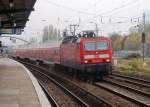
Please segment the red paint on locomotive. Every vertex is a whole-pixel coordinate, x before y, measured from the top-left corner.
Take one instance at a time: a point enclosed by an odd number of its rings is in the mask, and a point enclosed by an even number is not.
[[[13,56],[17,56],[27,58],[33,58],[37,60],[44,60],[52,62],[56,64],[58,64],[76,69],[84,71],[91,69],[97,70],[102,68],[107,69],[111,69],[112,55],[112,47],[110,38],[106,37],[98,37],[88,38],[80,37],[82,38],[73,37],[69,36],[70,40],[67,41],[67,40],[68,39],[60,44],[60,47],[43,48],[23,49],[17,49],[13,51]]]

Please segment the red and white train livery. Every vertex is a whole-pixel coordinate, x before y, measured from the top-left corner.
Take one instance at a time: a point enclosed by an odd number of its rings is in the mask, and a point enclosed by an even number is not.
[[[112,50],[111,39],[107,37],[82,37],[72,36],[68,36],[64,38],[61,43],[56,42],[51,44],[55,44],[57,46],[52,45],[48,47],[40,46],[39,48],[38,45],[34,46],[35,47],[32,46],[24,48],[14,49],[12,53],[13,58],[14,57],[18,57],[23,58],[33,59],[37,61],[47,61],[57,65],[60,65],[68,68],[75,69],[72,71],[79,71],[83,73],[93,74],[98,76],[100,75],[107,74],[111,72],[112,54]]]

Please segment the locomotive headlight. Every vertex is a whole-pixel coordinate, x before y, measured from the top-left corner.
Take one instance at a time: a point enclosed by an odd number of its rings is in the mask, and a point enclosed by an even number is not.
[[[108,60],[107,58],[106,62],[110,62],[109,58]]]
[[[94,58],[94,55],[84,55],[84,59],[90,59]]]
[[[109,54],[100,54],[99,57],[102,58],[109,58]]]
[[[85,60],[84,63],[88,63],[88,60]]]

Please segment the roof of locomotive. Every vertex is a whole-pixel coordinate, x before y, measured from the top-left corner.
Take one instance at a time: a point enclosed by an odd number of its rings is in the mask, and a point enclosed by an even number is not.
[[[110,41],[112,40],[108,37],[102,37],[104,36],[98,37],[85,37],[71,36],[67,36],[62,40],[62,44],[69,43],[75,43],[85,41],[98,41],[101,40]]]
[[[110,41],[112,40],[108,37],[101,36],[99,37],[83,37],[79,38],[82,40],[80,41],[88,40],[86,41],[91,40],[97,40],[95,41],[103,40]]]

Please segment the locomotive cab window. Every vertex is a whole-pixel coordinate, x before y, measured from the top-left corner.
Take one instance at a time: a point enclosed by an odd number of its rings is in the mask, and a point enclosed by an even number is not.
[[[90,51],[91,50],[95,50],[95,43],[93,42],[87,42],[83,44],[85,45],[84,46],[85,50]]]
[[[88,51],[97,50],[104,50],[108,49],[108,42],[85,42],[84,45],[84,49]]]
[[[106,50],[108,47],[108,43],[106,42],[96,42],[96,48],[99,50]]]

